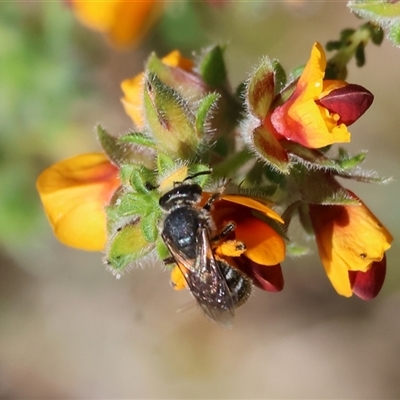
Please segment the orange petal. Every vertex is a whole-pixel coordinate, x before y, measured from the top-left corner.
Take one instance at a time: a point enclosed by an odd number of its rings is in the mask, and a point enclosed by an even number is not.
[[[386,250],[390,249],[393,238],[387,230],[365,205],[360,201],[360,206],[332,206],[310,205],[310,215],[315,233],[321,260],[328,276],[338,293],[348,297],[352,295],[351,286],[349,280],[348,271],[361,271],[366,272],[372,263],[381,261]]]
[[[242,205],[251,209],[259,211],[266,216],[279,222],[284,223],[282,219],[279,214],[278,214],[260,201],[252,198],[238,195],[222,195],[221,199],[230,202]]]
[[[70,4],[81,23],[92,29],[105,33],[116,47],[125,47],[131,45],[137,44],[147,32],[159,15],[161,11],[161,2],[154,0],[132,1],[98,1],[72,0]]]
[[[138,129],[144,125],[143,100],[143,72],[130,79],[124,80],[121,84],[121,88],[124,94],[124,98],[121,99],[124,108],[127,115],[131,117],[131,118]],[[193,69],[193,64],[192,60],[183,57],[179,51],[175,50],[162,58],[162,62],[166,65],[172,67],[177,67],[189,72]]]
[[[246,251],[246,247],[243,243],[236,240],[226,240],[221,243],[214,249],[214,253],[219,256],[234,257],[239,257]]]
[[[240,220],[237,225],[235,231],[235,236],[236,240],[241,241],[246,244],[246,249],[244,256],[257,263],[263,265],[274,265],[283,261],[285,257],[285,245],[284,241],[280,235],[268,225],[262,221],[252,217],[251,217]]]
[[[56,236],[63,244],[82,249],[96,251],[104,249],[107,237],[106,228],[106,214],[104,208],[110,201],[113,194],[120,184],[117,167],[111,164],[107,157],[102,153],[92,153],[74,157],[57,163],[42,172],[37,181],[37,188],[46,213]]]

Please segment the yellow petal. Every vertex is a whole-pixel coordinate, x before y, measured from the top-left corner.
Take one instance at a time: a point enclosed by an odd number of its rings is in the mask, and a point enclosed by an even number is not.
[[[175,290],[181,290],[186,288],[187,286],[186,280],[181,270],[178,266],[175,266],[171,272],[171,275],[170,280],[171,284]]]
[[[289,111],[289,115],[294,121],[298,123],[301,128],[292,134],[287,138],[310,148],[319,148],[336,143],[343,143],[350,142],[351,135],[345,124],[336,125],[339,118],[335,119],[336,115],[331,115],[327,109],[316,104],[314,100],[301,101],[300,97],[292,106]],[[297,134],[301,131],[301,135]]]
[[[124,108],[127,115],[131,117],[136,127],[140,128],[144,126],[143,95],[143,78],[144,80],[143,72],[130,79],[124,80],[121,84],[121,88],[124,94],[124,98],[121,99]],[[179,51],[175,50],[162,58],[162,62],[166,65],[172,67],[177,67],[189,72],[193,67],[193,62],[189,59],[184,58]]]
[[[161,11],[161,2],[154,0],[132,1],[115,1],[117,0],[103,1],[72,0],[71,4],[75,14],[81,23],[92,29],[105,33],[116,47],[126,47],[132,45],[137,44],[147,32],[159,15]]]
[[[282,223],[285,223],[282,219],[279,214],[278,214],[260,201],[252,198],[238,195],[222,195],[221,199],[234,203],[239,204],[252,209],[259,211],[266,216]]]
[[[169,172],[166,176],[161,177],[158,189],[160,193],[165,193],[173,188],[175,183],[180,182],[182,182],[188,175],[188,167],[186,166],[182,166],[177,169],[177,170]]]
[[[317,42],[315,42],[312,48],[310,57],[300,77],[297,85],[295,91],[302,93],[303,99],[305,100],[315,98],[321,93],[323,86],[323,78],[325,74],[326,63],[326,59],[324,51],[321,45]]]
[[[269,226],[262,221],[255,218],[248,217],[242,220],[237,224],[235,231],[235,239],[246,244],[246,249],[244,256],[257,263],[263,265],[274,265],[283,261],[285,257],[285,243],[281,236]]]
[[[310,215],[314,229],[321,260],[328,276],[338,293],[348,297],[352,294],[348,275],[348,271],[367,271],[372,262],[381,261],[386,250],[390,249],[393,238],[388,231],[365,205],[358,199],[361,205],[337,206],[310,205]]]
[[[144,75],[141,73],[133,78],[125,80],[121,83],[121,88],[123,92],[125,97],[121,99],[122,104],[126,113],[133,121],[136,127],[139,128],[143,127],[145,122],[144,118],[143,101],[143,83]]]
[[[37,188],[46,213],[56,236],[64,244],[81,249],[94,251],[104,249],[106,241],[106,216],[104,208],[109,202],[114,192],[120,184],[118,170],[107,158],[103,153],[92,153],[74,157],[57,163],[42,172],[37,181]]]

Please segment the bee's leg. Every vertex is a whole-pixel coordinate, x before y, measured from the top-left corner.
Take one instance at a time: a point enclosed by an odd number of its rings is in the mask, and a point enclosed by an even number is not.
[[[225,190],[229,182],[229,180],[227,180],[222,186],[217,193],[214,193],[209,199],[206,203],[203,208],[204,209],[207,211],[210,211],[212,205],[222,194]]]
[[[235,230],[236,226],[234,222],[229,222],[223,229],[222,231],[211,239],[212,242],[216,242],[227,237],[227,236]]]
[[[164,265],[167,265],[176,263],[175,259],[171,256],[172,257],[168,257],[163,260]]]
[[[218,193],[214,193],[208,200],[204,206],[203,207],[206,211],[210,211],[212,205],[218,198],[222,194]]]

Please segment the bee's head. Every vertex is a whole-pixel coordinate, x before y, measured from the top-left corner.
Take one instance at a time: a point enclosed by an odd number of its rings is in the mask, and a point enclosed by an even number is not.
[[[197,184],[185,184],[181,183],[175,187],[171,190],[166,193],[159,199],[159,203],[160,207],[166,211],[170,210],[174,207],[181,205],[193,205],[199,203],[201,199],[202,193],[202,188]]]

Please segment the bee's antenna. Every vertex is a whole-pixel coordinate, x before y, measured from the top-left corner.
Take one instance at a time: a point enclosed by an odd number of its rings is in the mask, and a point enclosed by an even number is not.
[[[186,177],[182,182],[184,182],[188,180],[190,180],[202,175],[209,175],[213,172],[210,170],[206,170],[204,171],[200,171],[192,175]]]

